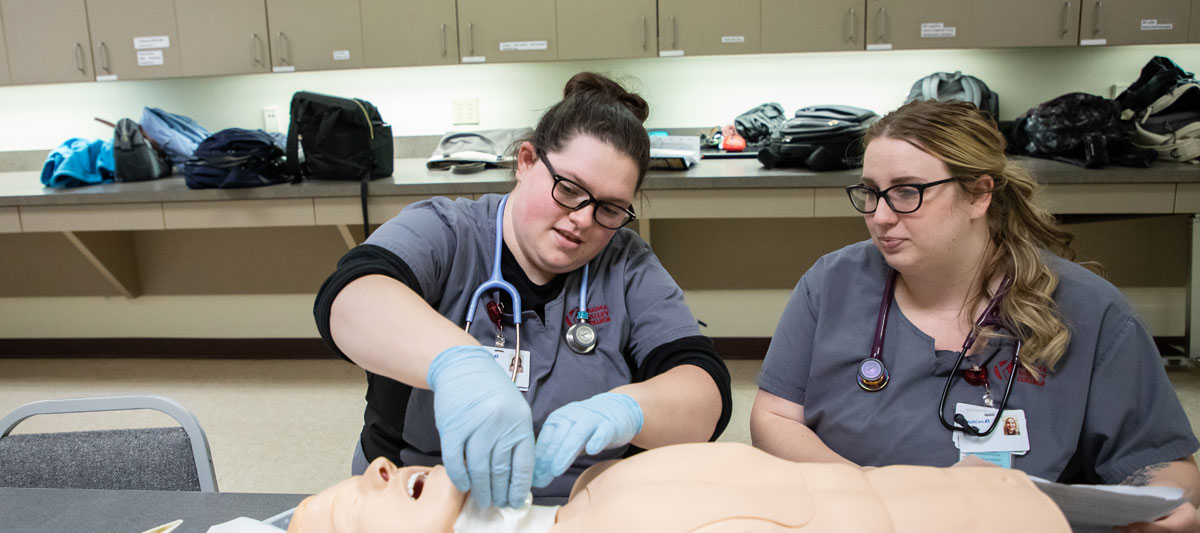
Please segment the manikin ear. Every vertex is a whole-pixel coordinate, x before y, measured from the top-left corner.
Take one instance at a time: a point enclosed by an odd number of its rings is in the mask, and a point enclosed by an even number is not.
[[[971,212],[973,218],[981,218],[985,217],[992,198],[992,191],[995,184],[993,178],[989,175],[982,175],[971,184],[972,193],[970,197]]]
[[[530,142],[526,141],[521,143],[516,154],[517,168],[515,175],[516,180],[519,184],[523,179],[525,174],[529,172],[538,162],[538,158],[536,154],[536,150]]]

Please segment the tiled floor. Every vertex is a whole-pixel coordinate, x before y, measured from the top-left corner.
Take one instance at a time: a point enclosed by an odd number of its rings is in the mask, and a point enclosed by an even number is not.
[[[0,359],[0,415],[24,403],[40,399],[136,393],[164,394],[180,402],[196,414],[205,428],[212,451],[221,492],[264,492],[313,493],[349,475],[349,457],[361,425],[365,382],[358,368],[340,361],[287,360],[253,361],[201,360],[38,360]],[[37,416],[18,426],[17,432],[130,427],[173,424],[167,416],[148,412]],[[748,415],[756,390],[754,379],[760,367],[760,361],[729,361],[734,391],[734,415],[721,440],[749,443]],[[1195,428],[1200,428],[1200,369],[1171,369],[1168,373]]]

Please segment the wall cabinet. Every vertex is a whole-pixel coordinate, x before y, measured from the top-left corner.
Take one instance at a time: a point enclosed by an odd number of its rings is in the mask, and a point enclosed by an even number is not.
[[[459,46],[463,63],[486,62],[544,61],[557,59],[556,0],[458,0]]]
[[[361,0],[364,62],[366,67],[386,67],[447,64],[459,63],[457,20],[455,2],[447,0],[432,1],[424,0]]]
[[[865,43],[865,0],[836,0],[830,1],[808,0],[761,0],[761,51],[765,53],[820,51],[863,50]]]
[[[1080,3],[1076,0],[1049,1],[1045,0],[1007,0],[1000,2],[993,0],[972,0],[973,8],[971,32],[971,46],[992,48],[1013,47],[1070,46],[1077,44],[1079,37]]]
[[[759,2],[730,2],[723,0],[659,0],[658,7],[659,21],[659,50],[661,56],[682,55],[716,55],[760,53],[761,48],[761,7]]]
[[[557,17],[558,59],[567,60],[651,57],[657,56],[656,5],[655,0],[609,0],[602,2],[591,0],[557,0],[556,7]]]
[[[0,17],[3,21],[4,48],[8,51],[9,73],[14,84],[26,84],[88,81],[94,79],[86,6],[84,0],[0,0]]]
[[[267,0],[268,24],[272,37],[270,42],[274,71],[296,70],[323,70],[357,68],[363,67],[362,22],[358,0]]]
[[[1160,44],[1188,42],[1191,11],[1191,0],[1084,0],[1081,13],[1080,34],[1080,44],[1109,45],[1134,44]]]
[[[175,6],[179,38],[182,72],[184,76],[257,73],[270,71],[270,61],[265,4],[260,0],[175,0]]]
[[[964,0],[867,0],[866,42],[868,49],[923,49],[964,48],[972,45],[972,3]]]
[[[179,47],[174,4],[160,0],[87,0],[86,4],[97,79],[141,79],[181,76]]]

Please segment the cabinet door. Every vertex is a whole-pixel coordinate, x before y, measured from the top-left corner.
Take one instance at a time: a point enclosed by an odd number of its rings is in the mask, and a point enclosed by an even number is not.
[[[6,85],[11,83],[11,77],[9,72],[8,57],[9,57],[7,44],[6,44],[3,25],[3,19],[0,15],[0,70],[0,85]]]
[[[971,3],[966,0],[867,0],[867,49],[893,48],[902,49],[964,48],[970,46]]]
[[[87,0],[87,10],[95,60],[95,72],[98,79],[143,79],[180,76],[181,72],[178,37],[173,3],[160,0]]]
[[[781,52],[832,51],[843,50],[860,50],[864,49],[865,0],[761,0],[762,53]]]
[[[557,32],[559,39],[558,59],[595,59],[653,57],[657,55],[656,14],[656,0],[557,0]]]
[[[25,84],[91,81],[93,77],[91,49],[87,21],[85,0],[0,0],[0,16],[4,23],[5,42],[9,52],[9,67],[13,84]]]
[[[364,66],[362,50],[362,23],[358,0],[267,0],[268,25],[271,36],[270,44],[274,71],[296,70],[321,70],[359,68]]]
[[[1080,29],[1080,45],[1152,44],[1183,43],[1188,41],[1191,0],[1083,0]]]
[[[973,17],[971,46],[996,48],[1005,47],[1076,46],[1078,41],[1080,0],[1007,0],[1000,2],[993,0],[973,0]]]
[[[1195,43],[1200,42],[1200,0],[1192,0],[1192,6],[1189,27],[1189,42]]]
[[[659,0],[659,47],[661,56],[684,55],[716,55],[758,53],[761,49],[760,37],[761,33],[760,1],[731,2],[724,0]]]
[[[260,0],[174,0],[178,26],[182,72],[186,76],[269,72],[270,61],[265,4]]]
[[[364,60],[367,67],[386,67],[419,65],[458,64],[457,24],[455,4],[452,0],[361,0]]]
[[[507,62],[553,60],[557,58],[555,0],[458,0],[458,11],[460,50],[464,63],[479,62]]]

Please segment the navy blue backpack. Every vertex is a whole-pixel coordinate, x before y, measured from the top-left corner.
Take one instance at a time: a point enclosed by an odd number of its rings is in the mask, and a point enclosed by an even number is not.
[[[284,153],[285,139],[282,135],[274,136],[261,130],[248,130],[236,128],[229,128],[218,132],[201,142],[194,152],[194,158],[182,165],[186,185],[191,189],[214,188],[242,188],[266,186],[293,181],[285,172]]]

